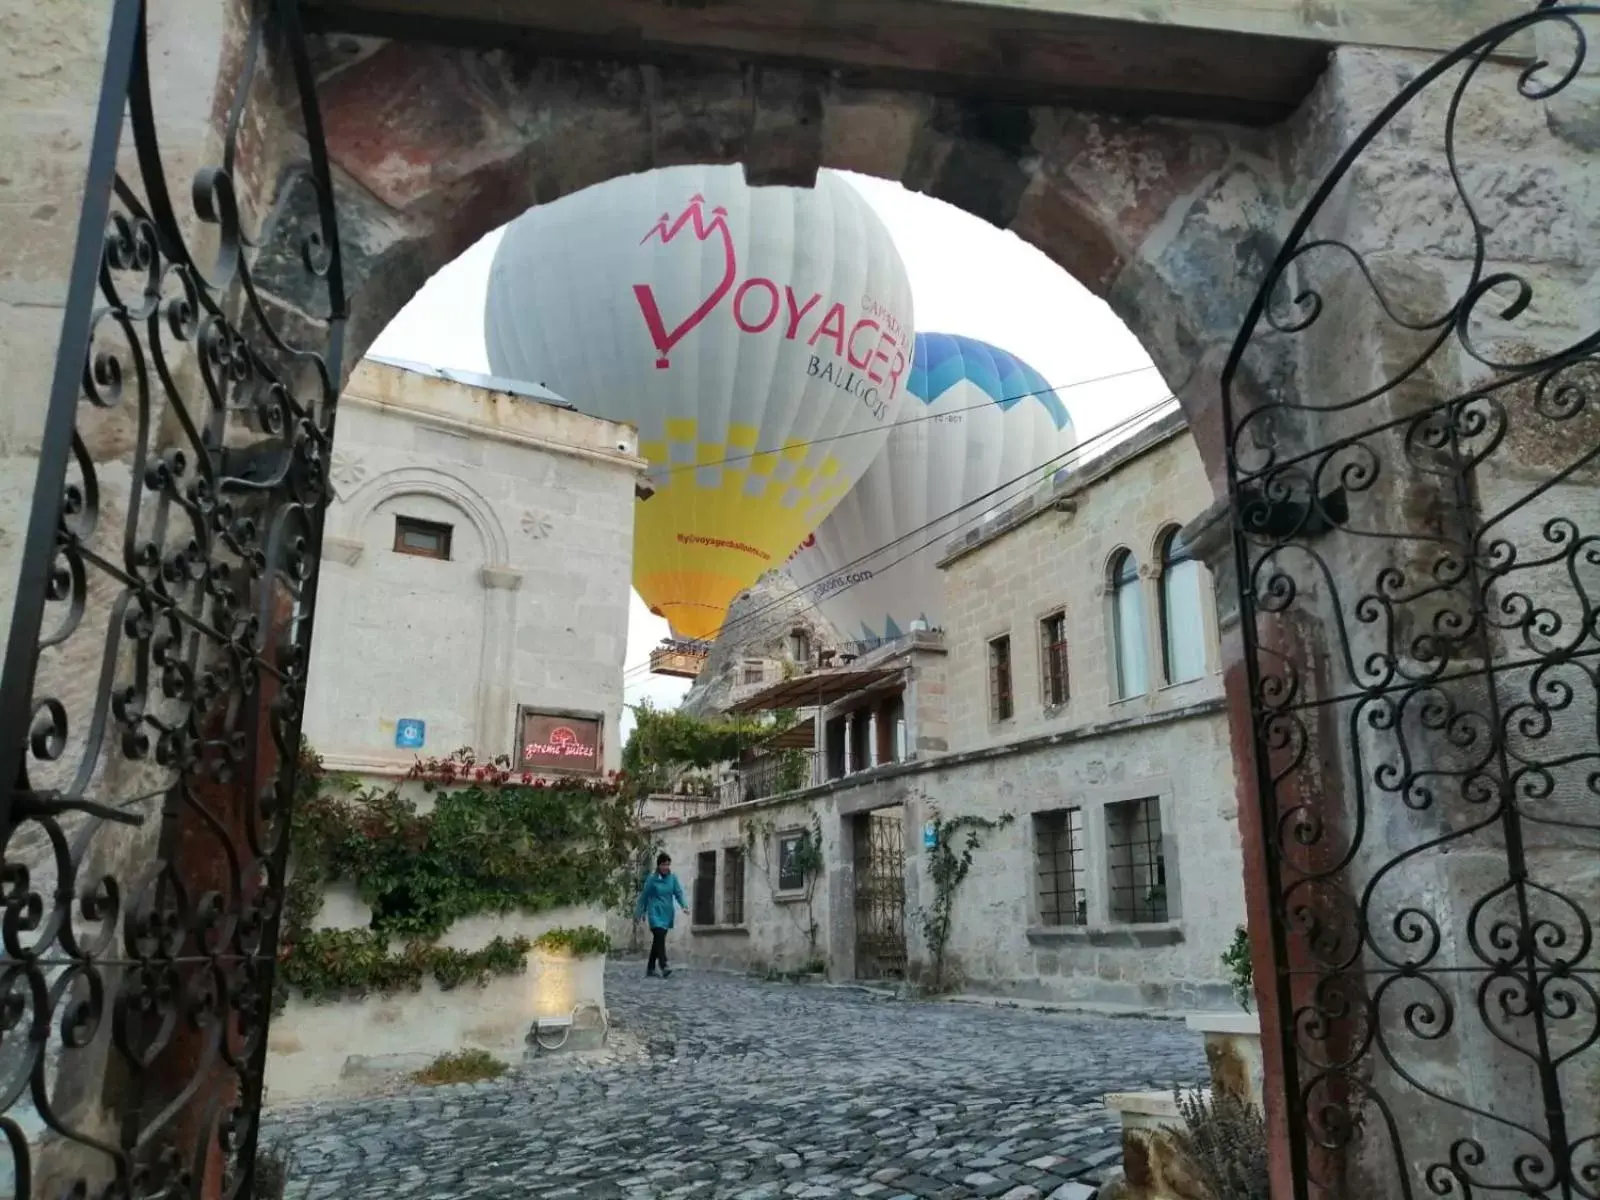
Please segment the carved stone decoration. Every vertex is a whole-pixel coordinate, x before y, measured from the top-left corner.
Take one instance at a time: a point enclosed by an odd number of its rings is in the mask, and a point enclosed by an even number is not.
[[[368,475],[368,467],[357,456],[342,450],[335,450],[332,456],[330,475],[335,485],[334,494],[341,501],[348,499],[349,495],[364,482]]]
[[[532,540],[541,540],[549,536],[552,530],[552,522],[548,516],[528,510],[523,513],[521,521],[521,527],[525,535]]]

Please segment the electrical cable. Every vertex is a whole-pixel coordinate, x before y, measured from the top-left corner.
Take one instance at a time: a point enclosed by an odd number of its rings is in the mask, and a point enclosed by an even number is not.
[[[1124,431],[1130,426],[1151,416],[1174,401],[1175,397],[1170,394],[1153,404],[1129,414],[1110,427],[960,505],[840,566],[829,577],[836,576],[862,564],[936,526],[941,525],[963,510],[985,503],[1006,490],[1021,484],[1026,488],[1032,480],[1046,470],[1060,470],[1055,465],[1059,460],[1082,454],[1088,448]],[[797,586],[759,608],[725,624],[718,632],[717,638],[738,630],[803,593],[810,586]],[[887,570],[931,544],[951,536],[983,515],[969,518],[954,529],[943,531],[916,548],[903,554],[883,569]],[[649,674],[649,664],[647,660],[624,672],[624,683]],[[855,586],[855,582],[844,585],[828,594],[833,597]],[[806,606],[801,611],[809,611],[820,603],[820,599]],[[785,614],[780,622],[798,614]]]

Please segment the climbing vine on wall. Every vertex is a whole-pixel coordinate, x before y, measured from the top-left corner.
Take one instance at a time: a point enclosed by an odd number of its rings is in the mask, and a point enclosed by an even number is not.
[[[573,905],[614,903],[631,885],[631,863],[641,840],[630,797],[616,780],[542,779],[511,773],[506,759],[481,764],[468,752],[419,762],[409,776],[436,796],[433,810],[424,814],[398,789],[364,789],[351,780],[327,775],[317,755],[302,746],[292,843],[293,875],[285,897],[279,977],[285,985],[315,999],[415,987],[429,975],[446,988],[522,970],[530,941],[498,938],[480,950],[465,952],[434,944],[455,921],[482,913],[537,913]],[[370,929],[313,929],[329,884],[350,881],[374,912]]]
[[[807,939],[810,968],[823,967],[818,949],[820,929],[814,915],[814,898],[816,885],[825,868],[820,817],[813,812],[810,827],[800,831],[788,866],[803,878],[802,898],[805,906],[805,923],[801,931]],[[746,858],[767,880],[774,899],[778,899],[782,864],[774,872],[772,858],[777,851],[779,829],[773,820],[756,816],[740,818],[739,826],[746,848]],[[800,922],[788,906],[779,905],[780,909],[799,927]]]
[[[932,957],[931,990],[940,991],[944,988],[946,951],[951,931],[955,896],[970,872],[976,851],[981,847],[983,834],[1008,827],[1016,819],[1013,813],[1005,813],[995,819],[966,815],[945,819],[934,813],[930,825],[934,837],[926,849],[930,875],[934,888],[933,902],[919,912],[923,937]]]

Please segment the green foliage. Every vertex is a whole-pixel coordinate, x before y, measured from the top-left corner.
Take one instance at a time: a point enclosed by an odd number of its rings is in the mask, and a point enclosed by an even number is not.
[[[611,949],[613,943],[605,932],[593,926],[582,926],[575,929],[558,928],[547,931],[534,940],[533,945],[536,949],[553,954],[564,954],[577,957],[607,954]]]
[[[1253,999],[1253,967],[1248,932],[1243,925],[1236,929],[1233,941],[1221,956],[1222,965],[1228,976],[1235,1000],[1247,1011],[1251,1010]]]
[[[1271,1193],[1266,1132],[1263,1116],[1252,1104],[1226,1091],[1214,1091],[1209,1105],[1203,1093],[1174,1093],[1186,1128],[1175,1131],[1175,1142],[1209,1195],[1219,1200],[1270,1200]]]
[[[780,759],[776,775],[777,794],[782,794],[803,789],[809,782],[809,760],[803,751],[791,749],[780,752]]]
[[[371,929],[321,930],[308,933],[281,959],[280,974],[282,981],[315,1002],[374,992],[385,994],[418,988],[429,975],[446,991],[470,982],[481,986],[492,977],[522,973],[532,942],[525,938],[496,938],[480,949],[471,952],[441,946],[419,939],[408,941],[397,951],[391,949],[388,936]]]
[[[507,1065],[480,1048],[442,1056],[413,1077],[416,1082],[425,1085],[438,1085],[486,1081],[498,1078],[510,1070]]]
[[[418,764],[410,776],[436,795],[434,811],[423,815],[397,790],[362,789],[349,780],[327,777],[317,756],[303,745],[298,778],[292,842],[294,876],[287,889],[279,955],[283,982],[315,999],[414,988],[428,975],[447,988],[521,970],[531,942],[500,939],[475,952],[456,951],[432,944],[457,920],[482,913],[536,913],[571,905],[617,903],[631,888],[631,865],[642,841],[631,800],[616,782],[513,776],[504,758],[482,766],[467,752]],[[350,880],[374,911],[371,929],[317,931],[312,926],[329,883]],[[391,939],[404,939],[400,950],[391,949]]]
[[[932,822],[935,838],[933,845],[928,847],[929,870],[935,890],[933,903],[920,911],[922,932],[933,958],[932,989],[936,992],[943,989],[946,951],[951,930],[955,894],[970,872],[975,852],[980,848],[983,834],[1007,827],[1016,819],[1013,813],[1006,813],[995,819],[969,815],[946,819],[941,818],[935,813]]]
[[[636,724],[621,754],[625,775],[652,789],[664,784],[666,773],[674,768],[689,767],[705,769],[721,763],[737,760],[743,753],[786,726],[744,718],[703,719],[679,711],[655,709],[648,701],[632,707]]]

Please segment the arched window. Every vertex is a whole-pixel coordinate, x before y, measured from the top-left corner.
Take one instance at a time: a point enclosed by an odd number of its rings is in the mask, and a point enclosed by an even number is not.
[[[1175,684],[1202,677],[1206,668],[1206,658],[1200,568],[1177,528],[1172,528],[1164,536],[1160,544],[1162,568],[1160,593],[1163,675],[1167,683]]]
[[[1144,694],[1147,690],[1146,642],[1141,591],[1137,562],[1132,552],[1125,549],[1118,552],[1110,565],[1114,653],[1117,697],[1123,699]]]

